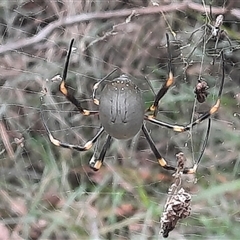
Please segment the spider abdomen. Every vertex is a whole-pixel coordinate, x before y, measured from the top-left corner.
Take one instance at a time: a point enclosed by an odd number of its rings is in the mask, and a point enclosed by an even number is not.
[[[107,82],[101,94],[99,102],[99,115],[101,123],[104,128],[106,132],[114,138],[119,139],[128,139],[134,137],[139,131],[143,123],[144,115],[144,106],[142,97],[141,93],[139,89],[126,75],[123,75],[118,78],[114,79],[113,81]]]

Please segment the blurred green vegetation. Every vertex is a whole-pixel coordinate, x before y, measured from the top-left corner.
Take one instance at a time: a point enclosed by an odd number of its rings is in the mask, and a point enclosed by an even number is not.
[[[187,43],[192,32],[212,19],[209,14],[187,9],[178,12],[175,8],[168,13],[131,16],[89,21],[57,28],[45,39],[29,46],[1,54],[0,63],[1,102],[0,109],[0,132],[1,136],[0,161],[0,218],[0,239],[161,239],[160,228],[160,219],[167,196],[167,191],[173,180],[172,173],[163,170],[157,162],[141,132],[130,141],[114,141],[105,158],[104,165],[98,172],[93,172],[87,164],[93,153],[98,153],[105,139],[104,135],[90,151],[82,153],[52,146],[47,136],[40,115],[42,89],[47,89],[42,108],[47,124],[56,138],[74,144],[81,144],[91,138],[100,126],[98,117],[84,117],[58,92],[59,81],[52,81],[52,77],[62,73],[67,50],[71,39],[75,39],[67,80],[74,94],[86,108],[97,110],[91,99],[93,84],[115,68],[119,68],[111,79],[123,73],[128,74],[142,90],[146,108],[153,102],[154,95],[164,82],[168,73],[168,56],[166,48],[166,33],[170,34],[172,62],[175,79],[175,84],[160,102],[158,118],[169,123],[183,125],[189,123],[194,116],[210,108],[216,101],[222,74],[222,64],[219,56],[215,60],[215,65],[211,65],[213,57],[208,50],[216,43],[213,39],[197,44],[201,36],[209,38],[206,28],[196,33],[190,43]],[[240,67],[239,40],[240,22],[229,12],[224,15],[223,27],[232,41],[232,51],[226,39],[221,37],[217,49],[225,52],[225,82],[220,111],[213,116],[210,138],[196,176],[184,176],[183,185],[193,197],[191,216],[178,223],[177,228],[170,233],[169,239],[239,239],[240,170],[239,139],[240,124],[239,97]],[[1,47],[13,42],[23,41],[35,35],[59,19],[83,13],[97,13],[164,5],[173,6],[182,2],[142,0],[114,1],[39,1],[9,1],[5,0],[0,2],[0,17]],[[190,166],[197,159],[208,124],[204,122],[193,128],[190,132],[178,133],[146,123],[159,151],[172,165],[176,164],[175,155],[180,151],[184,152]],[[207,102],[195,105],[194,89],[199,77],[205,79],[210,87]],[[227,6],[240,11],[240,3],[232,1],[193,1],[199,4],[219,8]],[[187,57],[196,46],[188,62]],[[213,8],[213,18],[217,17]]]

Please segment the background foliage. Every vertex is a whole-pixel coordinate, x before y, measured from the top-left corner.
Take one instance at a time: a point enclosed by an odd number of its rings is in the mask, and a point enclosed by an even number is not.
[[[80,1],[63,0],[59,1],[5,1],[0,2],[0,55],[0,81],[1,85],[0,130],[1,137],[0,162],[0,217],[0,239],[161,239],[159,221],[167,195],[167,190],[172,181],[172,175],[159,166],[142,134],[138,134],[132,141],[114,141],[105,159],[105,163],[98,173],[89,169],[88,162],[94,152],[100,150],[105,137],[99,140],[93,150],[83,153],[55,147],[51,145],[46,135],[40,116],[42,89],[47,88],[47,93],[42,107],[45,119],[54,136],[66,142],[80,144],[92,137],[99,127],[98,117],[83,117],[76,110],[58,91],[59,80],[53,81],[52,77],[62,73],[67,50],[71,39],[75,40],[68,77],[68,82],[74,94],[86,108],[97,109],[91,101],[92,85],[115,68],[120,68],[111,78],[123,73],[129,74],[142,91],[147,108],[151,104],[155,93],[164,82],[168,73],[167,65],[168,59],[165,34],[170,33],[175,84],[161,102],[158,118],[171,123],[186,124],[197,114],[207,110],[216,100],[222,73],[222,63],[218,57],[212,66],[213,55],[208,51],[214,44],[213,40],[205,41],[201,44],[196,45],[203,34],[207,40],[208,33],[204,27],[189,41],[192,32],[210,21],[209,4],[212,5],[213,19],[221,11],[225,9],[223,26],[232,42],[232,50],[225,38],[221,38],[218,47],[225,52],[225,83],[220,111],[214,115],[209,142],[196,176],[185,176],[184,185],[193,196],[192,211],[190,217],[180,222],[177,227],[170,235],[169,239],[236,239],[239,235],[239,204],[240,200],[239,161],[239,133],[240,129],[239,116],[239,72],[240,56],[239,52],[240,28],[239,18],[240,4],[236,1],[179,1],[156,0],[100,1],[96,0]],[[192,160],[197,159],[207,126],[205,121],[189,132],[178,134],[166,129],[147,124],[158,149],[172,164],[176,164],[175,154],[182,150],[192,166]],[[199,77],[204,78],[210,87],[207,102],[196,106],[193,91]],[[76,20],[74,24],[69,20]]]

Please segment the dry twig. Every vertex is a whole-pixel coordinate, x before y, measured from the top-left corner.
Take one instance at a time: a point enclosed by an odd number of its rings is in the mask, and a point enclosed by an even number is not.
[[[200,4],[194,3],[188,0],[186,0],[181,3],[178,3],[161,6],[157,6],[143,8],[139,8],[127,9],[111,11],[103,12],[85,13],[77,15],[59,19],[51,23],[36,34],[32,37],[24,39],[10,43],[0,46],[0,54],[6,53],[10,51],[16,51],[33,45],[41,41],[47,40],[47,37],[56,29],[61,27],[89,21],[108,19],[114,18],[127,17],[133,15],[135,16],[140,15],[148,15],[166,13],[177,11],[181,11],[192,10],[203,13],[207,12],[210,13],[210,8]],[[220,7],[212,7],[212,13],[217,15],[226,13],[227,12],[239,19],[240,19],[240,9],[228,9],[228,7],[224,8]]]

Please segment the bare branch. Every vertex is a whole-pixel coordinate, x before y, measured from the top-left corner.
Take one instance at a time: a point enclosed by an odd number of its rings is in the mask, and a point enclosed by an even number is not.
[[[59,19],[51,23],[40,31],[35,36],[24,39],[10,43],[0,46],[0,55],[10,51],[16,51],[33,45],[39,42],[46,40],[49,35],[56,29],[62,27],[84,22],[89,21],[108,19],[114,18],[127,17],[131,15],[137,16],[138,15],[147,15],[167,13],[177,11],[195,10],[195,11],[204,13],[206,12],[210,12],[210,8],[204,6],[200,4],[194,3],[188,0],[181,3],[171,4],[162,6],[158,6],[142,8],[138,8],[118,10],[105,12],[86,13]],[[223,14],[227,12],[227,11],[235,17],[240,19],[239,9],[232,9],[230,10],[225,8],[217,7],[212,7],[212,14]]]

